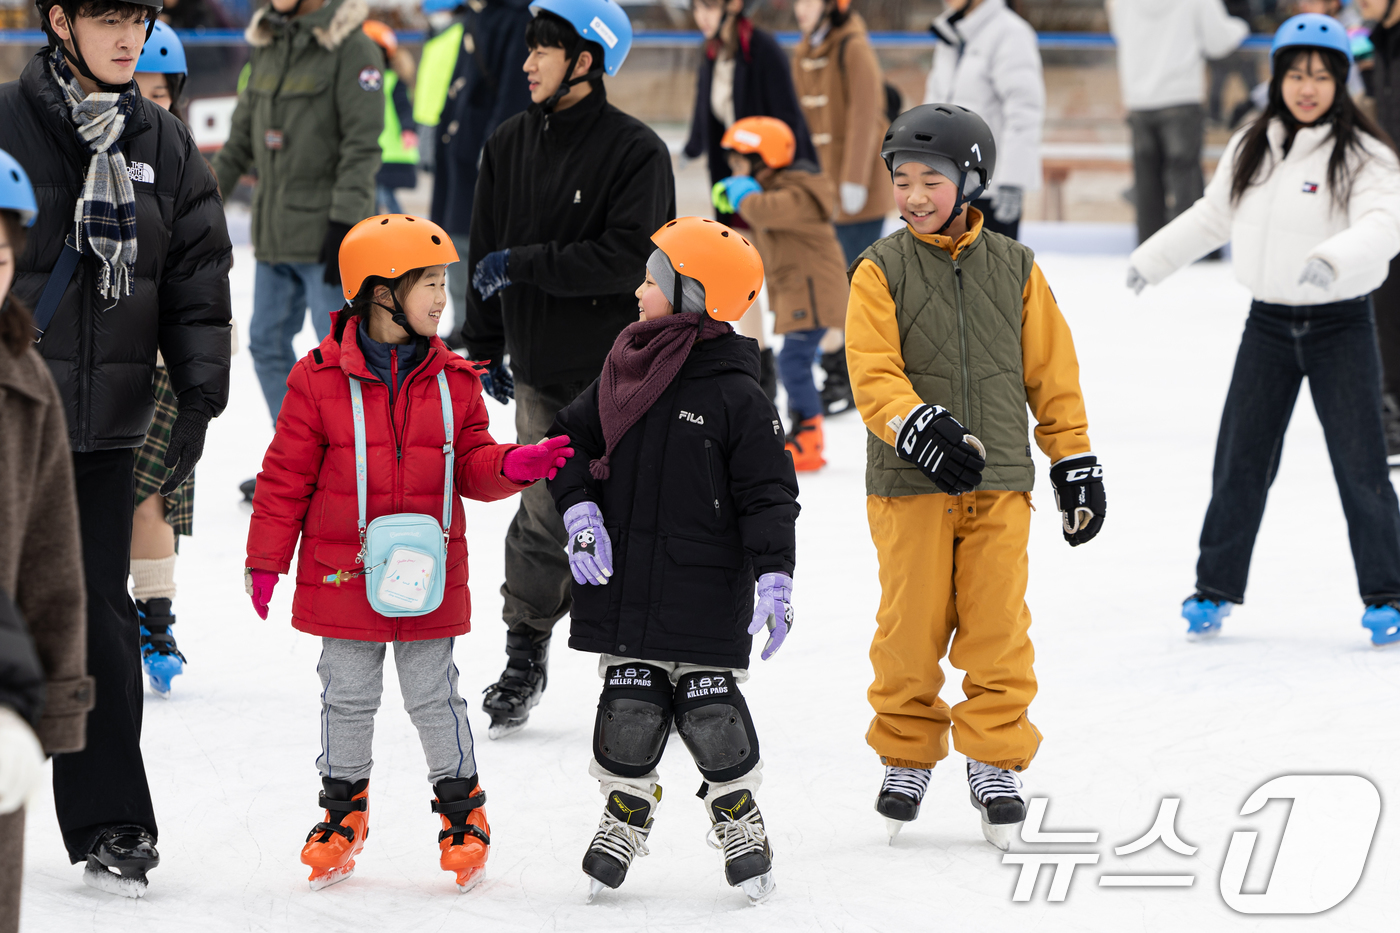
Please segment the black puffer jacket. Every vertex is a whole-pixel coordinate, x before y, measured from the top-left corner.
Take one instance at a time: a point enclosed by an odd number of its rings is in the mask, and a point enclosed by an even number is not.
[[[597,377],[619,331],[637,318],[635,290],[645,274],[645,261],[654,249],[650,236],[675,215],[675,186],[670,156],[664,142],[646,125],[609,104],[601,80],[586,98],[560,113],[544,114],[537,105],[505,121],[485,145],[478,176],[467,263],[470,270],[490,252],[509,248],[508,274],[513,283],[484,302],[475,288],[469,288],[463,336],[473,358],[499,360],[506,350],[516,379],[536,387],[588,381]]]
[[[776,411],[759,386],[759,351],[754,340],[733,333],[696,344],[677,378],[648,412],[622,437],[610,458],[611,478],[601,482],[590,477],[587,464],[604,453],[596,381],[558,417],[549,435],[568,434],[577,453],[548,485],[561,514],[582,500],[597,502],[612,544],[615,573],[607,585],[574,585],[570,648],[661,661],[681,661],[746,670],[752,638],[746,631],[753,613],[755,578],[767,572],[794,572],[797,482]]]
[[[194,407],[212,418],[223,412],[229,386],[231,245],[215,180],[183,123],[156,105],[143,99],[128,121],[120,143],[129,165],[145,164],[155,181],[134,181],[138,246],[131,293],[107,311],[95,285],[100,279],[89,254],[80,262],[39,347],[63,396],[71,446],[79,452],[142,446],[154,411],[153,381],[159,348],[182,407]],[[24,254],[18,259],[14,293],[34,308],[73,226],[75,203],[80,194],[91,155],[78,138],[59,88],[52,82],[42,51],[28,62],[19,80],[0,86],[0,146],[23,164],[34,186],[39,212]]]

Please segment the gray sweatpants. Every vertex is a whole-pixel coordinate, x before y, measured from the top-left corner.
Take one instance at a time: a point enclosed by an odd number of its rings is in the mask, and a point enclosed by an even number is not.
[[[321,753],[316,762],[322,776],[354,782],[368,777],[373,765],[371,753],[374,717],[379,707],[383,688],[382,675],[387,643],[325,638],[318,669],[322,684]],[[452,657],[454,639],[445,638],[394,643],[394,658],[406,710],[418,733],[427,759],[429,783],[477,774],[472,739],[464,702],[458,692],[458,671]]]
[[[659,775],[655,769],[641,777],[631,778],[615,774],[602,767],[595,758],[590,758],[589,775],[599,781],[601,794],[606,798],[615,790],[635,796],[654,798]],[[599,676],[606,679],[608,667],[617,665],[644,664],[652,668],[666,671],[673,686],[688,672],[725,670],[716,666],[664,661],[647,661],[606,654],[599,658]],[[751,770],[732,781],[721,783],[710,783],[704,800],[707,807],[716,799],[735,790],[745,789],[756,796],[762,782],[763,761],[759,759]],[[737,685],[746,682],[749,676],[748,670],[728,670]]]

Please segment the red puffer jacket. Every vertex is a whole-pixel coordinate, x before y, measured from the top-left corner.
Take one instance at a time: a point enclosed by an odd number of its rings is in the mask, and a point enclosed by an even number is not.
[[[367,455],[367,520],[399,512],[418,512],[441,518],[444,486],[443,423],[437,374],[445,369],[455,411],[455,494],[483,501],[499,500],[527,488],[502,475],[502,458],[517,445],[498,445],[490,435],[480,381],[468,362],[433,338],[427,355],[395,395],[392,412],[388,387],[369,370],[356,339],[356,327],[347,326],[339,345],[331,335],[293,367],[273,438],[258,476],[247,545],[247,567],[287,574],[298,535],[301,539],[293,607],[293,627],[309,634],[366,641],[421,640],[462,635],[470,629],[470,599],[463,511],[454,500],[444,595],[440,608],[423,616],[391,618],[375,613],[367,599],[363,575],[337,585],[324,580],[339,570],[359,570],[358,512],[354,460],[354,428],[348,377],[361,380],[365,411]]]

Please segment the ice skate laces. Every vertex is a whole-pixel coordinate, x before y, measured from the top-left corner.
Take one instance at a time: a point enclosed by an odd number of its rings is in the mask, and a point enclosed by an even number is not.
[[[881,794],[890,792],[905,795],[920,803],[927,789],[931,775],[931,769],[886,766],[884,781],[881,790]]]
[[[605,809],[596,834],[589,849],[598,850],[619,860],[624,867],[628,867],[635,856],[644,856],[650,853],[646,841],[649,829],[629,825],[619,820],[609,811]]]
[[[984,804],[993,799],[1007,797],[1022,799],[1020,792],[1021,782],[1017,776],[1009,771],[997,768],[987,764],[969,759],[967,764],[969,785],[974,795]]]
[[[706,836],[706,841],[712,848],[722,851],[727,864],[748,853],[764,853],[766,845],[766,831],[759,809],[755,806],[736,819],[726,813],[718,822],[713,823]]]

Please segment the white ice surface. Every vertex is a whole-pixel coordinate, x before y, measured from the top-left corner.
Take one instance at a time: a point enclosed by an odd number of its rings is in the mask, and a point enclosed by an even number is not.
[[[1046,828],[1100,830],[1099,865],[1080,869],[1064,903],[1046,903],[1047,868],[1030,903],[1011,903],[1018,870],[982,839],[957,753],[937,769],[920,817],[891,847],[873,804],[882,769],[866,743],[869,640],[879,591],[863,505],[864,431],[854,414],[829,421],[826,470],[803,478],[794,631],[780,655],[755,665],[746,693],[761,735],[766,779],[759,798],[774,845],[777,892],[757,909],[724,883],[695,790],[700,780],[681,743],[673,740],[662,770],[666,793],[649,846],[621,888],[588,905],[580,863],[603,803],[587,771],[597,689],[596,658],[566,649],[567,619],[557,630],[549,690],[523,733],[491,743],[478,699],[504,663],[499,594],[503,535],[516,505],[467,503],[475,630],[456,645],[495,842],[485,883],[465,896],[437,865],[436,829],[420,746],[399,701],[392,664],[378,723],[370,839],[352,880],[313,895],[297,852],[317,819],[318,640],[289,628],[290,585],[284,577],[265,623],[251,611],[240,580],[248,516],[235,485],[255,473],[271,432],[247,351],[234,357],[231,405],[212,426],[199,475],[196,535],[182,542],[176,633],[190,663],[167,702],[147,694],[143,750],[160,824],[161,864],[143,901],[122,900],[85,888],[61,848],[47,787],[33,803],[27,838],[24,931],[147,931],[790,930],[1396,930],[1400,840],[1384,813],[1361,885],[1334,911],[1306,918],[1245,917],[1225,907],[1216,883],[1232,830],[1262,830],[1251,878],[1265,878],[1288,803],[1240,818],[1240,804],[1263,781],[1283,773],[1334,772],[1365,774],[1393,801],[1399,752],[1394,715],[1400,655],[1368,646],[1337,493],[1311,402],[1300,399],[1257,548],[1249,594],[1213,643],[1188,644],[1177,606],[1190,592],[1218,420],[1249,297],[1223,264],[1198,264],[1136,299],[1122,287],[1122,259],[1045,255],[1040,260],[1075,331],[1096,452],[1105,464],[1109,509],[1103,534],[1076,550],[1063,543],[1041,457],[1029,591],[1041,691],[1030,713],[1046,739],[1025,779],[1029,793],[1052,798]],[[1162,796],[1182,797],[1177,830],[1200,851],[1189,859],[1156,846],[1130,857],[1111,853],[1150,827]],[[1183,889],[1098,888],[1100,873],[1193,872],[1195,886]],[[238,249],[233,301],[246,339],[253,265],[249,249]],[[512,440],[511,411],[489,401],[497,439]],[[958,700],[960,676],[950,671],[949,700]]]

